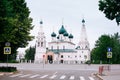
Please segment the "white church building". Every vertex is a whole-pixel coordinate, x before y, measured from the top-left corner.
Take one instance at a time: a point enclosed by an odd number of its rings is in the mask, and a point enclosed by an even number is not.
[[[78,44],[74,44],[73,42],[73,38],[74,38],[73,34],[69,33],[68,32],[65,28],[63,24],[59,30],[58,29],[58,34],[54,33],[56,32],[50,32],[52,33],[51,36],[51,40],[52,41],[48,42],[48,47],[46,47],[46,39],[43,29],[43,23],[41,20],[40,25],[40,26],[37,38],[36,45],[36,49],[35,58],[34,62],[37,63],[43,63],[41,62],[49,63],[53,63],[57,62],[62,63],[77,63],[81,64],[79,63],[84,63],[89,60],[90,60],[90,50],[89,43],[87,39],[85,24],[85,20],[83,18],[82,23],[81,32],[80,36],[81,36],[79,41]]]

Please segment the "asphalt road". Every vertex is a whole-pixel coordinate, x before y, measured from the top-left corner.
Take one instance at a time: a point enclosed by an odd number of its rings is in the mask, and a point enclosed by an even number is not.
[[[93,75],[91,74],[95,71],[88,71],[74,70],[48,70],[34,71],[21,70],[20,72],[13,74],[8,74],[1,76],[0,75],[0,80],[99,80]]]
[[[23,64],[19,63],[21,64],[8,64],[8,66],[12,66],[17,67],[18,71],[17,73],[12,74],[8,74],[1,76],[0,75],[0,80],[99,80],[92,74],[98,72],[99,65],[78,65],[58,64],[35,64],[21,63]],[[6,66],[6,64],[0,64],[0,66]]]

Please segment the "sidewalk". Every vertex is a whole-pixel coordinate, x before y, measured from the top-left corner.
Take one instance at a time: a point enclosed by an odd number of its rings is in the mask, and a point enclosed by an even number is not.
[[[13,72],[0,72],[0,76],[11,74],[13,74]]]
[[[120,80],[120,70],[113,70],[109,71],[104,71],[102,76],[99,76],[103,79],[101,80]]]

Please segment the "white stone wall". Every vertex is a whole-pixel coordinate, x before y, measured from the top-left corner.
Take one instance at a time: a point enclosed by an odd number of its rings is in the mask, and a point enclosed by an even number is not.
[[[49,43],[48,47],[50,50],[53,46],[53,49],[57,49],[59,46],[59,49],[63,49],[63,47],[66,49],[74,49],[75,47],[76,46],[72,44],[67,42],[65,43],[61,43],[63,42],[59,43],[61,42],[55,42],[53,43]]]

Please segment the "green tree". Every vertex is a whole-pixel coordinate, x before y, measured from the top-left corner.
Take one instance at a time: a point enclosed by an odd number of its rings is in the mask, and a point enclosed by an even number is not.
[[[118,0],[100,0],[99,3],[99,10],[103,12],[108,19],[112,20],[116,19],[117,24],[119,25],[120,19],[120,1]]]
[[[25,57],[26,60],[34,60],[35,52],[35,47],[31,47],[29,48],[24,52],[26,52]]]
[[[114,45],[112,50],[113,54],[112,56],[113,56],[111,60],[112,64],[113,63],[119,64],[120,62],[120,44],[119,40],[120,42],[119,37],[120,37],[118,33],[116,33],[112,36],[110,37],[113,39]]]
[[[109,59],[107,57],[107,48],[110,47],[112,48],[112,58],[110,60],[111,63],[115,63],[116,64],[120,63],[119,59],[120,61],[120,46],[119,37],[120,37],[118,33],[115,34],[110,36],[108,35],[103,35],[97,40],[95,44],[95,48],[91,51],[92,59],[93,61],[94,59],[95,63],[100,63],[98,62],[103,61],[105,63],[109,63]]]
[[[98,61],[97,62],[97,63],[101,61],[105,63],[109,62],[108,61],[106,53],[107,53],[107,48],[109,47],[113,47],[113,42],[110,37],[109,35],[103,35],[96,41],[95,46],[95,48],[93,49],[91,53],[92,55],[92,60]]]
[[[6,42],[10,42],[11,44],[12,49],[12,53],[9,58],[11,59],[15,59],[16,57],[16,50],[20,47],[25,47],[28,43],[29,40],[30,42],[33,38],[33,36],[30,36],[30,31],[33,27],[31,23],[32,23],[32,19],[29,16],[30,12],[28,7],[27,6],[25,2],[25,0],[0,0],[0,40],[2,49],[0,49],[1,52],[0,53],[1,54],[0,59],[1,61],[5,61],[6,57],[5,59],[6,56],[3,54],[3,50],[4,44],[1,43]]]

